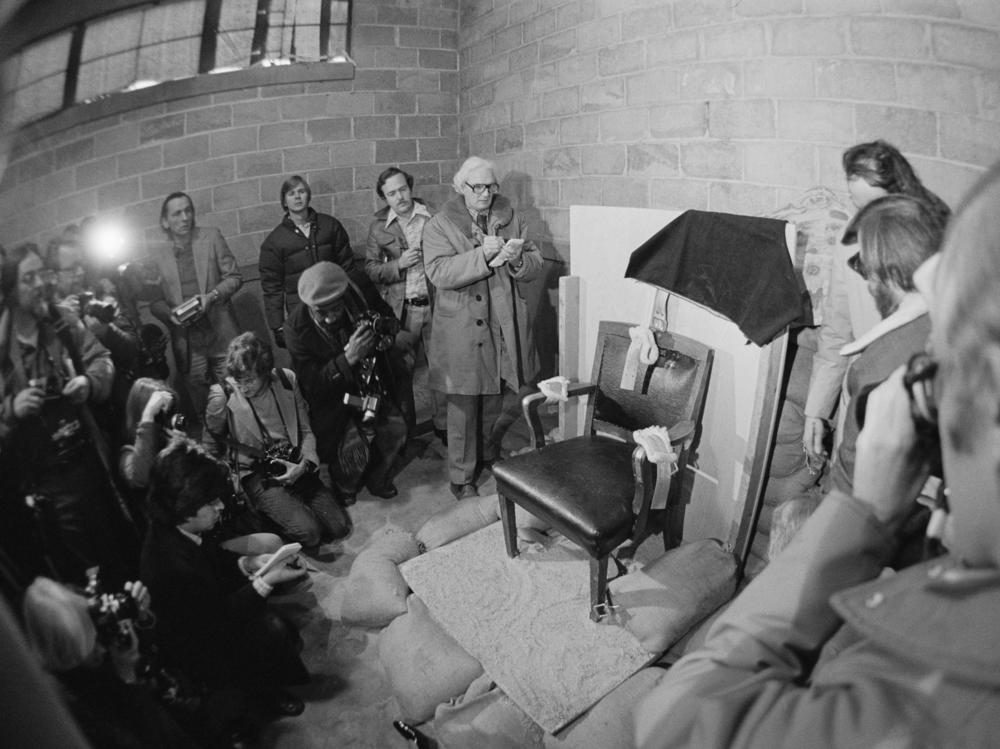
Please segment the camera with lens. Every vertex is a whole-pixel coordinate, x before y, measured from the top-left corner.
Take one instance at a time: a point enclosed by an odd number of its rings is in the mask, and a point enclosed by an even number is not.
[[[381,351],[388,349],[392,344],[395,336],[400,330],[399,320],[393,316],[385,316],[370,310],[364,313],[357,323],[356,330],[360,331],[366,328],[370,328],[377,339],[376,348]]]
[[[287,442],[278,442],[265,449],[263,455],[257,458],[253,464],[253,470],[267,477],[273,478],[284,474],[289,469],[282,461],[298,464],[301,458],[299,449]]]
[[[380,399],[378,395],[355,395],[348,393],[344,395],[344,404],[350,406],[360,409],[362,412],[362,422],[369,422],[375,419],[380,405]]]
[[[173,308],[171,312],[177,323],[183,326],[187,326],[195,322],[202,316],[204,309],[200,297],[196,296]]]
[[[78,297],[80,310],[81,315],[88,315],[94,317],[104,324],[109,324],[114,321],[117,311],[117,305],[114,301],[101,299],[96,298],[93,292],[85,291],[80,293]]]
[[[184,414],[178,413],[167,413],[161,411],[155,415],[154,422],[165,429],[181,431],[185,431],[186,425],[186,418]]]
[[[54,374],[50,374],[46,377],[33,378],[28,380],[28,387],[41,389],[46,399],[60,398],[62,394],[63,384],[58,376]]]
[[[97,640],[105,646],[116,645],[121,648],[129,647],[131,641],[130,624],[140,619],[140,612],[135,600],[125,589],[114,593],[103,592],[96,567],[88,571],[88,584],[85,590],[88,612],[97,632]]]

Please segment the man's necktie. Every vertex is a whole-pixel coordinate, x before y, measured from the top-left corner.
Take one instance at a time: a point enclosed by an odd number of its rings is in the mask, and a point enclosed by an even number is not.
[[[476,220],[477,225],[484,235],[488,234],[487,214],[482,213],[477,215]]]

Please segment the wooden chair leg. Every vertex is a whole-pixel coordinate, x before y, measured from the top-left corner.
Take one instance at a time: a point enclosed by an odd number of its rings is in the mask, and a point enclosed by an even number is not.
[[[498,495],[499,499],[500,516],[504,537],[506,549],[508,556],[512,558],[516,557],[519,553],[517,541],[517,535],[514,503],[506,498],[502,495]]]
[[[591,604],[590,617],[592,621],[599,622],[608,614],[607,585],[607,577],[608,555],[599,559],[595,558],[590,558],[590,582]]]

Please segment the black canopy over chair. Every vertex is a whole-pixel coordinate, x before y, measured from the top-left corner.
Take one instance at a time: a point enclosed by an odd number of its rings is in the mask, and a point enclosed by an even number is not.
[[[651,426],[667,427],[679,470],[684,469],[701,415],[714,352],[707,346],[683,336],[667,332],[656,334],[657,356],[654,365],[639,365],[633,382],[622,382],[631,342],[628,324],[604,321],[600,325],[591,383],[571,383],[568,396],[589,395],[583,435],[545,446],[538,407],[546,400],[541,392],[527,396],[522,404],[532,432],[533,451],[497,463],[494,467],[507,553],[514,558],[518,553],[514,506],[515,502],[590,554],[591,619],[599,622],[607,612],[607,569],[610,553],[630,539],[637,543],[645,537],[658,471],[643,447],[636,444],[632,432]],[[681,480],[671,481],[667,517],[677,505]],[[679,542],[681,529],[663,529],[666,549]]]

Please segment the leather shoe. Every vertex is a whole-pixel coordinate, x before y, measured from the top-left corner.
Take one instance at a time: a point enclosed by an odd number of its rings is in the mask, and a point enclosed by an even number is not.
[[[398,495],[398,490],[392,482],[388,482],[380,486],[369,486],[368,491],[374,496],[386,499],[392,498]]]
[[[469,483],[460,484],[452,483],[450,485],[451,491],[457,500],[460,500],[478,496],[476,485]]]
[[[432,745],[428,737],[421,732],[415,727],[401,720],[394,720],[393,725],[397,732],[413,745],[421,749],[429,749]]]
[[[267,696],[266,701],[267,708],[274,714],[280,717],[295,717],[301,715],[305,707],[303,701],[285,692],[277,690]]]

